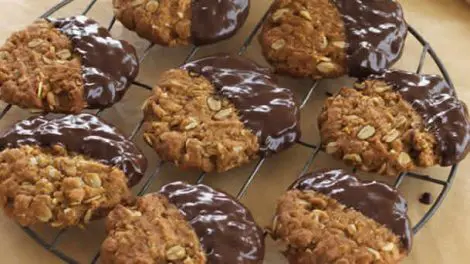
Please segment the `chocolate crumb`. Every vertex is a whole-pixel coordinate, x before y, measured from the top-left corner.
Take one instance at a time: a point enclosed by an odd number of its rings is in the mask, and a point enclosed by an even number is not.
[[[433,201],[432,194],[428,192],[424,192],[420,197],[419,199],[420,203],[428,205],[430,205],[432,202]]]
[[[324,93],[326,94],[325,95],[329,97],[332,97],[333,95],[334,94],[328,91]]]

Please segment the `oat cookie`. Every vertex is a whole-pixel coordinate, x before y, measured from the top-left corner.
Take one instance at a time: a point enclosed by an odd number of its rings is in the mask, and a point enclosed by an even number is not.
[[[456,96],[455,92],[442,78],[432,75],[419,75],[403,71],[389,70],[379,75],[375,75],[364,81],[356,83],[354,88],[342,88],[338,95],[328,98],[322,112],[319,117],[319,125],[323,146],[328,153],[364,171],[376,172],[386,175],[395,176],[400,172],[411,170],[417,167],[427,167],[439,164],[443,166],[448,166],[457,163],[465,157],[470,148],[470,123],[464,103],[460,102]]]
[[[230,55],[219,55],[205,58],[186,64],[179,69],[169,70],[162,75],[152,95],[144,104],[145,123],[144,128],[144,138],[156,151],[162,159],[171,161],[184,168],[196,168],[206,171],[224,171],[241,165],[259,156],[278,152],[290,146],[300,137],[299,120],[299,111],[291,91],[287,89],[279,87],[269,71],[242,57]]]
[[[264,56],[274,67],[279,73],[283,73],[298,77],[309,77],[316,79],[338,77],[345,74],[357,77],[366,75],[389,67],[398,60],[401,54],[407,31],[407,27],[400,4],[394,0],[353,1],[345,0],[276,0],[266,21],[259,37]]]
[[[127,184],[127,178],[122,170],[95,161],[83,156],[69,153],[62,147],[57,145],[51,148],[41,148],[37,146],[29,146],[25,145],[17,148],[10,148],[0,152],[0,203],[7,214],[24,226],[29,226],[40,222],[47,223],[53,227],[62,228],[86,224],[94,218],[101,217],[118,204],[128,202],[132,196]]]
[[[360,182],[353,176],[348,174],[341,170],[326,170],[308,174],[297,180],[279,200],[276,213],[271,230],[272,237],[278,241],[290,263],[302,264],[321,263],[347,264],[352,263],[398,263],[411,251],[411,231],[406,212],[407,208],[406,201],[393,189],[384,184],[376,182]]]
[[[133,47],[126,42],[112,39],[108,31],[100,26],[94,21],[83,16],[61,19],[39,20],[23,30],[12,34],[0,49],[0,100],[25,108],[30,108],[53,112],[66,112],[77,113],[86,108],[105,108],[120,100],[137,74],[138,70],[138,61]]]
[[[262,263],[264,256],[264,239],[262,230],[257,226],[248,210],[231,196],[204,185],[191,185],[180,182],[175,182],[163,186],[159,193],[148,194],[138,199],[137,204],[130,207],[118,206],[108,215],[107,222],[108,235],[101,248],[102,263],[179,263],[183,264],[194,263],[229,264],[255,264]]]
[[[202,1],[196,0],[113,0],[114,11],[117,18],[127,28],[134,31],[140,36],[160,45],[169,46],[185,45],[192,44],[199,45],[210,44],[233,36],[244,23],[248,15],[249,5],[249,0],[206,0]]]
[[[129,187],[135,185],[146,170],[146,159],[137,148],[114,128],[104,123],[93,115],[82,114],[51,118],[47,118],[43,116],[35,117],[19,122],[0,136],[0,202],[6,212],[24,226],[29,226],[39,222],[47,223],[54,227],[63,228],[86,224],[92,219],[102,217],[118,204],[129,202],[132,196]]]
[[[45,116],[32,117],[17,123],[3,133],[0,137],[0,151],[8,149],[18,148],[24,145],[35,145],[44,148],[51,148],[59,145],[72,155],[82,155],[87,158],[111,167],[116,167],[125,173],[129,187],[135,185],[142,177],[145,172],[147,165],[147,160],[133,142],[129,140],[114,127],[107,124],[94,115],[88,114],[80,114],[78,115],[65,115],[57,117]]]
[[[101,262],[105,264],[130,263],[155,263],[164,264],[168,263],[181,264],[201,264],[206,263],[206,259],[205,254],[193,229],[174,205],[170,203],[163,195],[154,193],[138,198],[137,203],[131,207],[127,207],[119,205],[108,215],[106,223],[107,237],[103,243],[101,249]]]

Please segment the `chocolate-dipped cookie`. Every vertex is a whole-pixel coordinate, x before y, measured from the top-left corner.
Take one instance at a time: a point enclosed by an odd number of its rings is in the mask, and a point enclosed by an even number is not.
[[[137,259],[150,263],[202,263],[221,264],[262,263],[264,256],[264,239],[262,230],[257,226],[247,208],[242,205],[229,195],[215,190],[205,185],[192,185],[180,182],[176,182],[163,186],[159,193],[148,194],[139,199],[136,205],[128,208],[121,206],[112,211],[108,217],[107,224],[108,235],[102,246],[101,253],[104,263],[128,262]]]
[[[81,114],[52,118],[41,116],[28,119],[18,123],[0,136],[0,202],[5,211],[21,224],[27,226],[42,222],[61,228],[85,224],[94,218],[101,217],[118,204],[128,202],[132,196],[129,187],[136,184],[146,170],[146,159],[133,143],[127,139],[114,128],[104,123],[95,116],[87,114]]]
[[[243,57],[232,55],[216,55],[191,62],[179,68],[163,73],[152,95],[144,104],[145,123],[144,128],[144,138],[156,151],[163,160],[171,161],[184,168],[196,168],[206,171],[224,171],[241,165],[261,155],[267,155],[278,152],[290,146],[300,137],[299,120],[299,111],[292,93],[289,89],[279,87],[274,76],[266,69]]]
[[[272,237],[283,245],[283,252],[291,263],[301,264],[322,263],[398,263],[411,251],[411,232],[410,225],[407,215],[407,203],[393,188],[378,182],[360,182],[353,176],[341,170],[326,170],[307,174],[296,181],[278,201],[277,209],[271,230]]]
[[[365,81],[356,83],[354,88],[342,88],[337,95],[327,99],[325,106],[319,117],[319,125],[322,143],[326,152],[364,171],[378,172],[387,175],[395,176],[400,172],[406,171],[419,167],[427,167],[439,164],[443,166],[453,165],[464,159],[470,149],[470,121],[465,104],[458,99],[455,92],[441,77],[434,75],[421,75],[409,72],[394,70],[387,70],[381,74],[370,76]]]
[[[127,42],[113,39],[107,30],[94,21],[83,16],[60,19],[39,20],[26,28],[13,34],[0,49],[0,100],[25,108],[41,109],[45,111],[58,112],[77,113],[86,108],[106,108],[120,100],[138,73],[139,65],[134,48]]]
[[[309,77],[316,79],[338,77],[345,74],[357,77],[364,76],[390,67],[401,55],[407,32],[407,27],[400,4],[395,0],[374,0],[368,1],[352,0],[294,0],[290,1],[276,0],[272,7],[270,15],[267,19],[260,35],[260,41],[264,56],[274,67],[279,72],[298,77]]]
[[[232,37],[244,23],[248,15],[249,7],[249,0],[140,0],[113,0],[113,5],[116,17],[127,28],[134,31],[140,36],[160,45],[169,46],[186,45],[190,44],[201,45],[209,44]]]

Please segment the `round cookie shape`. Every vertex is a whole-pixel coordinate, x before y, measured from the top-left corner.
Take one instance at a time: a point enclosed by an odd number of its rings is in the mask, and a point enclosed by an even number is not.
[[[129,43],[113,39],[106,29],[99,26],[97,22],[82,16],[59,19],[38,20],[24,30],[14,33],[0,49],[0,67],[4,73],[0,78],[0,98],[8,103],[14,104],[26,108],[34,108],[52,112],[78,113],[85,108],[103,108],[108,107],[120,100],[137,74],[139,66],[135,50]]]
[[[217,88],[217,94],[230,100],[235,106],[244,125],[250,129],[253,133],[259,137],[260,145],[260,150],[268,154],[278,152],[286,148],[296,141],[300,137],[299,120],[299,111],[292,93],[289,89],[279,87],[274,76],[266,68],[262,68],[255,63],[249,60],[239,56],[227,55],[220,55],[208,57],[194,61],[182,66],[182,68],[190,72],[202,75],[209,80]],[[276,122],[272,120],[273,116],[276,116]]]
[[[436,165],[447,166],[455,164],[465,158],[470,148],[470,122],[465,104],[458,99],[455,92],[441,77],[434,75],[421,75],[414,73],[396,70],[387,70],[380,74],[370,76],[366,79],[355,84],[353,88],[342,88],[337,95],[327,99],[324,107],[318,119],[322,144],[326,152],[363,171],[374,172],[395,177],[401,172],[413,170],[417,167],[428,167]]]
[[[438,149],[440,165],[445,166],[456,164],[465,158],[470,149],[470,120],[465,103],[459,100],[454,89],[452,89],[442,77],[435,75],[421,75],[409,72],[396,70],[387,70],[380,74],[369,77],[369,79],[385,82],[417,111],[422,118],[426,129],[435,136]]]
[[[170,70],[162,74],[152,95],[144,104],[143,108],[145,117],[144,132],[144,139],[152,146],[162,159],[170,161],[183,168],[195,168],[205,171],[215,171],[222,172],[241,165],[258,157],[273,154],[288,148],[300,137],[299,118],[299,110],[292,92],[288,89],[280,87],[268,69],[262,68],[251,61],[239,56],[222,54],[203,58],[184,65],[179,69]]]
[[[138,35],[160,45],[171,46],[194,44],[199,45],[211,44],[231,37],[242,27],[248,15],[249,7],[249,0],[181,0],[177,1],[167,0],[113,0],[113,5],[117,19],[121,21],[125,27],[135,31]]]
[[[400,4],[394,0],[377,0],[364,2],[359,0],[350,1],[340,0],[304,0],[284,1],[278,0],[274,4],[270,15],[266,21],[260,36],[260,40],[264,55],[277,71],[297,77],[310,77],[315,79],[339,77],[347,73],[351,76],[360,77],[388,68],[400,58],[407,33],[407,27]]]
[[[16,148],[25,145],[36,145],[42,147],[51,147],[59,145],[66,149],[66,151],[79,154],[92,159],[103,164],[116,167],[123,171],[127,177],[129,186],[133,186],[142,178],[147,166],[147,160],[138,148],[115,128],[105,123],[95,116],[90,114],[80,114],[78,115],[67,115],[59,117],[39,116],[30,118],[17,123],[0,136],[0,150],[11,148]]]
[[[406,202],[396,191],[385,184],[377,182],[361,182],[352,175],[338,169],[316,171],[303,176],[293,183],[286,193],[279,198],[271,232],[272,237],[283,246],[283,252],[291,263],[303,264],[316,263],[398,263],[411,251],[411,230],[408,218],[406,214],[407,208]]]
[[[160,192],[163,195],[173,204],[177,207],[191,225],[198,236],[202,246],[205,250],[208,263],[222,263],[226,264],[237,263],[262,263],[264,256],[264,238],[262,229],[258,227],[248,209],[229,195],[215,190],[205,185],[192,185],[180,182],[176,182],[163,186]]]
[[[411,250],[412,235],[409,220],[407,214],[407,205],[406,201],[398,192],[387,185],[376,181],[368,182],[361,182],[355,177],[341,170],[325,170],[327,171],[315,172],[302,177],[292,184],[290,189],[307,190],[312,190],[323,194],[336,200],[347,207],[353,208],[368,217],[387,227],[400,238],[404,246],[407,250]]]

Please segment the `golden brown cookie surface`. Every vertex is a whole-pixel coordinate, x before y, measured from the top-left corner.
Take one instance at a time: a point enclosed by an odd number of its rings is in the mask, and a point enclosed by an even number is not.
[[[82,16],[59,19],[40,20],[23,30],[13,34],[0,49],[0,98],[6,102],[25,108],[41,109],[47,112],[67,112],[77,113],[86,108],[106,108],[120,100],[138,73],[138,63],[134,48],[126,42],[113,39],[107,30],[99,26],[97,22]]]
[[[364,77],[388,68],[400,58],[407,33],[407,27],[400,4],[394,0],[374,0],[370,1],[350,0],[276,0],[274,3],[260,35],[260,41],[264,56],[274,67],[278,72],[287,74],[297,77],[309,77],[316,79],[337,77],[346,74],[356,77]]]
[[[145,139],[164,160],[170,160],[180,166],[188,168],[198,168],[204,171],[225,171],[254,159],[260,154],[267,155],[278,152],[292,145],[300,137],[299,124],[299,111],[291,91],[285,88],[279,87],[274,78],[267,69],[261,68],[249,60],[238,56],[226,55],[217,55],[191,62],[178,69],[165,72],[154,90],[154,94],[144,104],[145,121],[144,134]]]
[[[398,263],[408,254],[411,244],[410,229],[406,214],[406,203],[396,192],[383,184],[375,182],[361,183],[351,176],[346,174],[340,170],[328,170],[330,171],[317,172],[307,175],[296,181],[289,191],[280,197],[272,228],[272,235],[281,245],[284,252],[290,263],[346,263]]]
[[[103,263],[152,263],[199,264],[206,263],[206,258],[197,236],[192,228],[175,206],[168,202],[168,199],[162,195],[156,194],[148,194],[139,198],[135,206],[131,207],[117,206],[109,215],[106,223],[108,235],[102,245],[101,252],[101,258]]]
[[[249,0],[207,0],[203,1],[187,0],[113,0],[114,11],[117,19],[121,21],[125,27],[136,32],[140,36],[160,45],[169,46],[173,46],[193,44],[198,45],[210,44],[230,37],[235,34],[244,23],[248,14],[249,4]]]
[[[154,90],[154,94],[146,103],[144,110],[146,121],[144,136],[147,142],[154,148],[161,158],[173,161],[179,166],[187,168],[199,168],[205,171],[224,171],[247,162],[255,158],[259,149],[259,145],[256,136],[246,129],[238,117],[234,106],[226,99],[214,96],[214,87],[203,77],[193,77],[185,70],[170,70],[163,74],[158,85]]]
[[[470,150],[470,120],[464,103],[459,100],[453,88],[443,80],[440,76],[419,74],[397,70],[388,70],[379,74],[369,76],[367,80],[355,84],[354,88],[342,88],[338,94],[327,99],[323,110],[320,115],[318,120],[323,146],[328,153],[364,171],[376,172],[386,175],[395,176],[402,172],[411,170],[417,167],[429,167],[434,165],[449,166],[455,164],[464,159]]]
[[[81,76],[81,63],[78,56],[72,56],[72,44],[69,38],[63,34],[51,24],[44,20],[39,20],[24,30],[13,34],[0,50],[0,98],[8,103],[14,104],[26,108],[44,109],[51,111],[61,111],[78,112],[84,108],[86,103],[84,98],[83,83]]]
[[[352,165],[364,171],[377,172],[384,175],[395,176],[400,172],[410,170],[418,166],[425,167],[437,164],[438,157],[435,151],[436,143],[435,137],[425,129],[423,120],[410,104],[397,93],[393,91],[391,86],[381,81],[367,81],[357,85],[365,87],[361,91],[353,88],[342,88],[336,96],[328,98],[322,112],[319,117],[319,127],[321,132],[322,144],[327,153]]]
[[[133,142],[120,133],[118,129],[106,123],[95,115],[85,114],[58,116],[49,115],[43,116],[34,116],[19,122],[13,125],[0,136],[0,150],[11,148],[18,148],[25,145],[37,146],[49,148],[59,145],[65,147],[68,152],[74,153],[82,155],[111,167],[116,167],[123,171],[128,179],[128,185],[133,186],[141,179],[145,172],[147,165],[147,161],[145,157]]]
[[[81,155],[68,154],[65,149],[57,145],[51,149],[27,146],[23,146],[19,148],[7,149],[0,152],[0,201],[5,211],[22,225],[29,226],[40,222],[47,223],[53,227],[63,228],[86,224],[94,218],[101,217],[118,204],[129,201],[131,193],[127,185],[127,178],[121,170],[100,163],[89,159]]]
[[[299,77],[305,77],[309,76],[314,79],[326,77],[335,77],[340,76],[346,73],[346,38],[342,21],[339,13],[332,2],[328,0],[298,0],[296,1],[276,1],[260,35],[260,40],[263,50],[263,54],[278,72],[288,74]]]

